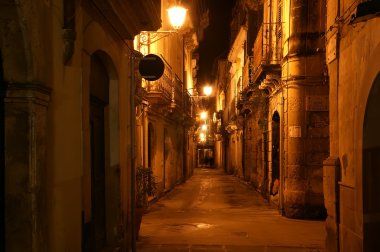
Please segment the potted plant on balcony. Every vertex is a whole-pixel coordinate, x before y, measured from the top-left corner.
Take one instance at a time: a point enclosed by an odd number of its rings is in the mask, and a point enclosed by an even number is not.
[[[136,237],[138,238],[140,228],[143,215],[147,208],[149,204],[148,200],[149,196],[155,196],[157,189],[157,184],[151,168],[149,167],[143,167],[141,166],[137,168],[136,175],[136,209],[135,213],[136,219]]]

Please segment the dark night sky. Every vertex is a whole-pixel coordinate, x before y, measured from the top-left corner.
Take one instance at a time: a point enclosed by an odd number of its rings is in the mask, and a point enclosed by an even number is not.
[[[229,29],[230,20],[232,9],[235,3],[235,0],[208,0],[207,2],[209,9],[209,26],[205,29],[204,34],[204,39],[200,43],[198,50],[200,56],[199,63],[199,73],[198,78],[201,85],[204,83],[212,80],[212,69],[214,61],[217,57],[226,55],[229,49],[229,38],[230,34]]]

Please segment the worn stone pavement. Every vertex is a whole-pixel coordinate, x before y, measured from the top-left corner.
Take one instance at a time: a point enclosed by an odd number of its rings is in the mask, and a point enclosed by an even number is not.
[[[137,252],[153,252],[157,251],[174,252],[199,252],[203,251],[218,252],[289,252],[324,251],[325,230],[323,221],[309,221],[289,219],[281,216],[276,209],[265,201],[257,192],[234,176],[223,174],[221,170],[207,169],[196,169],[194,176],[185,183],[178,186],[151,206],[148,213],[144,215],[137,247]]]

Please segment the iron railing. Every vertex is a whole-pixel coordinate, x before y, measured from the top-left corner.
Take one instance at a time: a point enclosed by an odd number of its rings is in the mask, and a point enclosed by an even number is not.
[[[243,68],[242,83],[242,88],[243,90],[248,86],[252,84],[253,84],[252,79],[252,72],[253,56],[248,56],[246,59],[246,60],[245,64]]]
[[[176,74],[175,75],[173,89],[173,94],[172,101],[175,102],[176,106],[184,107],[183,106],[183,84],[182,82]]]
[[[148,85],[146,87],[148,94],[158,94],[162,96],[162,98],[167,99],[165,100],[171,101],[173,94],[173,72],[171,66],[165,61],[164,60],[165,66],[164,72],[162,77],[156,81],[148,81]]]
[[[282,23],[263,23],[260,28],[254,44],[253,51],[252,73],[255,74],[259,71],[261,67],[268,65],[275,65],[280,64],[282,57],[282,35],[281,37]]]

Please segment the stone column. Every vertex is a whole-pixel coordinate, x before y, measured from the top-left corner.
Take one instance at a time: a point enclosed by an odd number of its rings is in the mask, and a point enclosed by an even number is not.
[[[46,146],[47,130],[46,126],[47,118],[47,109],[50,96],[50,90],[38,84],[31,84],[8,84],[4,101],[5,107],[5,205],[6,251],[42,252],[47,251],[46,234],[47,221],[45,184],[46,182]]]
[[[324,30],[324,14],[323,9],[325,5],[325,0],[312,1],[302,0],[292,0],[290,4],[289,16],[287,21],[289,28],[286,33],[284,51],[284,63],[282,69],[282,75],[284,80],[285,108],[284,114],[285,150],[284,172],[285,177],[284,204],[285,215],[294,218],[325,218],[325,212],[323,204],[323,160],[327,158],[329,149],[328,128],[328,86],[324,77],[325,63],[323,34]]]
[[[285,101],[287,104],[286,118],[285,131],[287,131],[286,155],[285,178],[284,205],[285,215],[289,217],[302,218],[304,214],[305,197],[306,187],[306,177],[304,157],[305,120],[304,119],[304,88],[292,82],[291,86],[288,82],[287,92],[287,96]]]

